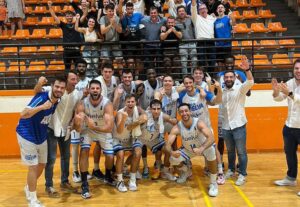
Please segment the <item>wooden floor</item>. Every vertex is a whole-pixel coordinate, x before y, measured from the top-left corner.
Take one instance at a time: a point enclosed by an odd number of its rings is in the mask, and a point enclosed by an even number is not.
[[[215,198],[207,197],[207,188],[209,181],[208,177],[203,177],[203,158],[198,157],[193,159],[193,177],[185,184],[180,185],[175,183],[162,180],[157,181],[147,180],[142,180],[138,181],[138,191],[134,192],[120,193],[114,188],[105,185],[95,180],[90,181],[91,191],[93,197],[88,200],[83,200],[80,195],[61,193],[61,198],[49,198],[44,191],[44,177],[42,176],[38,183],[38,196],[45,206],[51,206],[55,207],[66,206],[81,206],[130,207],[134,206],[139,207],[151,206],[170,207],[170,206],[187,207],[195,206],[208,207],[212,206],[219,207],[245,207],[249,206],[262,207],[266,206],[277,207],[300,207],[300,198],[296,194],[300,189],[300,184],[296,187],[277,187],[272,184],[274,180],[284,177],[286,170],[285,157],[283,153],[264,153],[260,154],[254,153],[249,155],[248,173],[247,182],[244,186],[240,187],[235,186],[232,180],[226,181],[225,185],[219,187],[219,195]],[[28,206],[23,191],[26,178],[26,167],[22,165],[18,159],[0,159],[0,206],[10,207],[11,206]],[[60,175],[58,162],[56,162],[54,183],[56,188],[59,189]],[[149,163],[152,167],[154,157],[149,155]],[[92,159],[90,159],[91,167],[92,167]]]

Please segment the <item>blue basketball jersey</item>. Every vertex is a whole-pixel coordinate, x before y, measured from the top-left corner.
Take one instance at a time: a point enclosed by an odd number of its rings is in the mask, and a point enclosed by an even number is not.
[[[37,145],[42,144],[47,138],[47,128],[50,121],[51,117],[55,110],[57,105],[57,103],[50,108],[51,109],[43,110],[37,113],[30,118],[26,119],[20,119],[18,125],[16,129],[16,132],[22,137],[28,141],[29,141]],[[26,108],[34,108],[39,106],[43,104],[50,99],[52,91],[48,91],[50,92],[42,92],[35,95],[27,106]]]

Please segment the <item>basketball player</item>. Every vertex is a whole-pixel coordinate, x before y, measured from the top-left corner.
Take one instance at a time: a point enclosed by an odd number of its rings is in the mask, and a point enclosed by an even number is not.
[[[185,183],[190,174],[190,169],[185,163],[189,163],[191,158],[195,156],[199,156],[203,155],[207,160],[209,169],[211,173],[210,176],[210,183],[209,190],[208,194],[213,197],[218,196],[218,186],[216,182],[217,172],[217,166],[216,155],[215,150],[213,146],[214,142],[214,138],[211,129],[201,120],[197,118],[191,116],[190,104],[183,103],[178,106],[178,111],[182,119],[178,124],[173,127],[167,141],[166,146],[167,151],[171,154],[170,161],[172,166],[178,166],[181,172],[180,176],[177,180],[177,183]],[[181,135],[182,139],[182,146],[179,150],[173,151],[171,147],[177,135]]]
[[[43,171],[47,162],[47,130],[51,117],[55,110],[60,98],[61,98],[65,91],[66,85],[66,80],[64,79],[57,78],[54,82],[52,86],[52,90],[48,92],[41,92],[36,94],[25,109],[21,113],[21,117],[19,121],[18,125],[16,129],[18,142],[20,146],[21,158],[24,164],[28,166],[27,181],[24,190],[30,207],[39,207],[43,206],[37,198],[36,191],[37,181]]]
[[[136,97],[132,94],[128,94],[125,98],[125,107],[119,110],[117,114],[116,120],[116,124],[114,128],[113,135],[114,138],[113,145],[114,150],[117,156],[116,165],[117,183],[116,188],[121,192],[126,192],[127,188],[124,183],[122,174],[124,159],[124,151],[128,150],[132,150],[131,167],[130,171],[129,190],[132,191],[137,191],[136,179],[136,175],[141,155],[142,148],[142,144],[138,138],[142,135],[141,132],[140,125],[147,121],[147,117],[144,111],[140,107],[136,106]]]
[[[81,176],[82,184],[82,192],[81,196],[85,199],[90,198],[91,196],[87,179],[88,167],[89,150],[91,145],[91,141],[96,140],[100,143],[101,148],[104,150],[105,158],[106,158],[105,162],[106,170],[105,179],[109,184],[113,185],[113,180],[111,176],[111,171],[113,164],[113,154],[112,137],[111,133],[113,128],[113,108],[111,103],[108,98],[101,96],[101,83],[96,80],[92,80],[89,85],[89,96],[82,100],[78,105],[76,109],[76,114],[74,118],[74,129],[79,132],[80,132],[81,138],[80,165]]]

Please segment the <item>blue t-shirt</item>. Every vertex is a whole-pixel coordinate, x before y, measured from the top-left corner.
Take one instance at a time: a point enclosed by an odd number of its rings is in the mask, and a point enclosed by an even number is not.
[[[224,18],[217,18],[215,22],[214,23],[214,28],[215,38],[231,38],[231,33],[232,27],[230,23],[230,18],[227,16],[222,17]],[[229,41],[216,41],[216,46],[231,46],[231,42]]]
[[[126,28],[129,27],[129,29],[133,28],[136,32],[139,28],[139,25],[144,16],[140,13],[136,12],[138,13],[133,13],[130,17],[126,15],[125,14],[121,21],[121,25],[122,25],[123,32],[125,32]]]
[[[50,121],[51,117],[55,110],[57,105],[57,103],[56,103],[49,109],[40,111],[34,115],[30,118],[26,119],[20,119],[17,127],[16,130],[17,133],[26,140],[33,143],[37,145],[42,144],[47,138],[47,128]],[[52,91],[48,91],[50,92],[42,92],[35,95],[27,106],[27,108],[34,108],[39,106],[50,100],[50,98]]]

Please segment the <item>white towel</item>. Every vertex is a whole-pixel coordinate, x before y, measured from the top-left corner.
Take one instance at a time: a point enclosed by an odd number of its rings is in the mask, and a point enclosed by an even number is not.
[[[147,123],[147,130],[151,132],[154,132],[155,130],[155,123],[152,113],[149,111],[147,111],[148,120]],[[164,134],[164,127],[163,118],[163,114],[161,111],[158,121],[159,130],[160,134]]]
[[[162,106],[163,108],[171,102],[177,101],[177,100],[179,97],[179,95],[176,89],[176,87],[172,87],[171,97],[170,99],[167,95],[163,96],[162,101]]]
[[[138,137],[142,135],[141,129],[139,124],[138,126],[133,129],[132,132],[132,136],[134,137]],[[137,121],[139,118],[139,114],[137,106],[135,106],[133,110],[133,122]],[[123,108],[118,111],[120,111],[124,112],[124,108]]]
[[[103,76],[99,76],[99,80],[101,84],[101,90],[102,88],[101,94],[102,96],[107,97],[107,93],[108,93],[106,84],[104,79]]]

